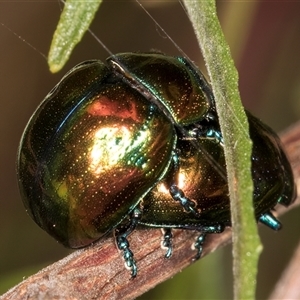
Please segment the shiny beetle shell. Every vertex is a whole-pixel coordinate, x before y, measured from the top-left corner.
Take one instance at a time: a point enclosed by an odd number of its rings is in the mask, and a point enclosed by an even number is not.
[[[23,202],[28,212],[37,224],[65,246],[75,248],[87,246],[114,229],[117,247],[122,251],[127,266],[131,268],[133,278],[137,273],[137,266],[127,238],[137,225],[165,228],[163,244],[167,249],[166,258],[172,255],[171,228],[193,229],[201,232],[194,245],[197,252],[196,259],[201,256],[206,233],[222,232],[225,226],[230,226],[230,206],[222,137],[216,112],[214,98],[210,88],[200,71],[187,59],[180,57],[171,57],[157,53],[124,53],[109,57],[105,64],[95,60],[82,63],[71,70],[48,95],[35,112],[28,123],[22,138],[18,155],[18,178]],[[252,163],[252,177],[254,185],[253,200],[256,219],[274,230],[280,229],[281,224],[270,212],[278,204],[288,205],[295,199],[295,188],[291,167],[283,151],[278,137],[271,129],[247,112],[251,137],[253,142]]]
[[[119,55],[117,62],[110,58],[108,67],[99,61],[90,61],[82,63],[71,70],[47,96],[32,116],[24,132],[19,150],[18,163],[19,184],[25,207],[36,223],[63,244],[70,247],[82,247],[98,239],[120,223],[146,194],[152,189],[168,170],[177,139],[173,122],[159,107],[163,106],[165,98],[171,114],[175,111],[174,119],[183,123],[190,123],[201,120],[209,108],[210,103],[198,83],[198,76],[190,71],[190,67],[175,58],[154,54],[145,55]],[[154,88],[158,97],[152,102],[147,97],[131,84],[119,78],[113,71],[119,61],[131,58],[129,65],[136,64],[143,75],[142,79]],[[166,86],[166,78],[156,76],[163,71],[168,81]],[[190,110],[193,114],[182,113]]]
[[[202,226],[210,228],[215,231],[231,225],[230,202],[227,180],[220,175],[219,169],[213,168],[203,152],[210,153],[218,166],[225,170],[225,162],[223,146],[217,138],[197,137],[197,143],[202,151],[195,149],[185,137],[179,135],[177,144],[180,151],[180,168],[177,176],[177,183],[185,196],[195,202],[195,208],[199,213],[201,217],[186,213],[178,202],[174,201],[168,190],[168,174],[144,198],[141,218],[139,223],[144,225],[169,228],[201,229]],[[294,185],[291,168],[281,147],[280,141],[271,129],[247,112],[250,132],[250,136],[253,142],[252,159],[252,176],[254,185],[253,202],[256,218],[275,230],[280,229],[280,223],[271,219],[263,219],[269,216],[270,210],[278,204],[289,205],[294,198]],[[219,129],[215,127],[217,133]]]

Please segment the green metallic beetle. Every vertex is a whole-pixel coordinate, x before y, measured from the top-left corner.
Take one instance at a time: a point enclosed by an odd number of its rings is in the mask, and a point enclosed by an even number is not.
[[[164,243],[168,248],[166,257],[172,254],[170,229],[175,228],[192,229],[201,232],[196,242],[197,258],[201,256],[205,234],[222,232],[225,226],[230,226],[230,211],[222,135],[220,131],[211,89],[200,71],[187,58],[167,56],[159,53],[123,53],[108,58],[106,64],[95,60],[82,63],[71,70],[46,97],[30,119],[22,138],[18,155],[18,179],[24,205],[35,222],[57,240],[69,248],[85,247],[115,229],[117,245],[123,252],[126,263],[131,269],[133,278],[137,273],[136,263],[130,250],[127,237],[138,224],[166,229]],[[270,212],[277,203],[288,205],[293,201],[295,189],[291,167],[274,132],[247,112],[250,128],[250,135],[253,141],[252,174],[254,185],[253,203],[257,220],[277,231],[281,224]]]

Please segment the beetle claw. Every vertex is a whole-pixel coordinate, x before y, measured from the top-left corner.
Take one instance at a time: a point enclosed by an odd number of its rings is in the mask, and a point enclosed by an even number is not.
[[[137,273],[137,267],[133,252],[130,250],[130,246],[128,241],[127,238],[134,230],[135,229],[141,214],[140,210],[136,208],[131,214],[130,216],[130,220],[127,224],[123,224],[123,223],[118,227],[115,229],[115,233],[116,243],[119,249],[119,250],[123,251],[123,257],[125,261],[126,266],[130,269],[131,269],[131,274],[132,278],[136,277]]]
[[[122,235],[121,236],[117,236],[116,239],[117,245],[120,250],[123,251],[123,257],[125,261],[126,266],[131,269],[131,274],[132,278],[136,277],[137,273],[137,268],[133,253],[130,249],[129,247],[129,243],[126,237]]]
[[[197,209],[195,209],[195,203],[185,196],[183,192],[179,187],[174,184],[170,187],[169,191],[172,197],[175,201],[179,201],[183,208],[189,213],[193,213],[196,217],[200,217],[201,213],[202,212],[197,211]]]

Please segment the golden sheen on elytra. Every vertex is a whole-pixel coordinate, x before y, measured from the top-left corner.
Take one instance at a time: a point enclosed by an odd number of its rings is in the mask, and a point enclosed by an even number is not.
[[[226,226],[230,226],[230,207],[222,137],[216,112],[214,98],[209,85],[199,70],[188,59],[181,57],[172,57],[159,53],[124,53],[109,57],[105,64],[97,60],[83,62],[70,70],[47,96],[34,113],[26,127],[21,140],[18,156],[18,180],[22,198],[27,211],[36,223],[62,244],[73,248],[86,247],[114,229],[117,246],[122,251],[127,266],[131,269],[133,278],[137,273],[137,266],[128,242],[127,237],[139,224],[152,227],[160,227],[165,229],[163,244],[167,249],[166,258],[172,255],[171,228],[178,228],[199,231],[195,244],[197,259],[201,256],[206,234],[222,232]],[[271,129],[247,112],[253,146],[252,161],[252,175],[254,186],[253,203],[257,220],[275,230],[280,229],[280,223],[270,212],[277,203],[288,205],[293,201],[295,189],[291,167],[282,149],[279,139]]]

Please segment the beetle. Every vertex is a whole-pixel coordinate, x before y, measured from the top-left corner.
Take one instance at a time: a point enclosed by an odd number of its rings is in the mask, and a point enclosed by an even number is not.
[[[122,250],[126,264],[131,269],[132,277],[137,276],[137,267],[127,239],[128,235],[139,225],[165,228],[164,244],[167,248],[166,257],[170,257],[172,253],[171,228],[178,228],[200,231],[195,244],[197,251],[196,258],[200,258],[206,234],[222,232],[226,226],[230,226],[230,211],[222,135],[220,129],[211,88],[200,71],[187,58],[167,56],[161,53],[122,53],[108,58],[105,64],[98,60],[85,61],[71,69],[45,98],[29,120],[22,137],[18,151],[17,170],[20,191],[26,210],[38,225],[65,246],[73,248],[85,247],[114,230],[118,248]],[[292,170],[276,134],[267,126],[247,112],[253,145],[252,162],[252,176],[254,184],[253,202],[256,219],[274,230],[280,229],[281,225],[271,212],[277,203],[287,206],[294,200],[295,190]]]

